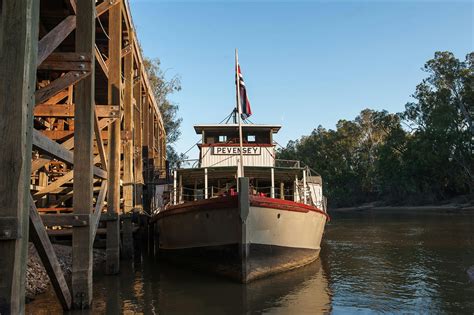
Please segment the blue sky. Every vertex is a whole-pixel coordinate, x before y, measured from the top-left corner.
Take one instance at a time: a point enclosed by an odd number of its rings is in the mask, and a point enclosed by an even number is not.
[[[280,124],[284,126],[275,139],[284,147],[288,141],[308,134],[319,125],[333,129],[338,119],[352,119],[364,108],[401,112],[418,84],[426,75],[420,68],[437,50],[449,50],[462,60],[469,51],[474,51],[474,5],[472,1],[234,1],[196,1],[130,0],[134,23],[145,55],[152,58],[159,58],[168,78],[177,75],[181,78],[182,90],[170,98],[180,106],[179,116],[183,118],[181,139],[176,143],[178,152],[184,152],[200,139],[191,126],[200,123],[218,123],[230,113],[235,104],[234,67],[234,49],[238,47],[240,63],[254,114],[250,119],[255,123]],[[195,157],[197,151],[193,150],[189,155]]]

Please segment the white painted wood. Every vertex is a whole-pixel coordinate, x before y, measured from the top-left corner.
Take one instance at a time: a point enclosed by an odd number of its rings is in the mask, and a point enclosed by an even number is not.
[[[201,167],[217,167],[234,166],[239,165],[239,154],[213,154],[213,147],[202,147],[200,159],[201,159]],[[249,154],[243,155],[243,166],[258,166],[275,167],[275,146],[272,147],[261,147],[260,154],[251,155]]]
[[[326,216],[318,212],[311,211],[305,213],[268,208],[251,207],[247,221],[247,242],[254,244],[274,245],[295,248],[320,249],[320,245],[323,232],[326,221]]]

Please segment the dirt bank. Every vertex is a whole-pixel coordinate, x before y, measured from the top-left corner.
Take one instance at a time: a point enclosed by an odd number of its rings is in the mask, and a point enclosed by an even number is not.
[[[50,283],[49,278],[44,268],[36,250],[33,244],[29,242],[28,255],[26,289],[26,297],[31,299],[36,295],[46,292]],[[72,271],[72,246],[56,245],[55,243],[53,246],[64,274],[67,282],[70,283]],[[98,250],[94,249],[94,257],[93,261],[94,265],[94,269],[101,267],[105,260],[105,250]]]
[[[386,206],[364,205],[356,207],[349,207],[341,208],[329,209],[329,213],[342,213],[365,212],[388,213],[474,213],[474,205],[470,204],[445,204],[443,205],[436,205],[414,206]]]

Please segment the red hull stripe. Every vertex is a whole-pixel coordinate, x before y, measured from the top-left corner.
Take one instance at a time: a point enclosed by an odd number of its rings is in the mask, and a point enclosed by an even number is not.
[[[194,201],[172,206],[152,217],[150,223],[155,222],[161,218],[172,215],[180,214],[184,213],[201,211],[238,208],[238,196],[228,196],[223,197]],[[276,209],[285,211],[289,211],[306,213],[310,211],[317,212],[323,214],[329,222],[330,218],[327,213],[315,207],[308,205],[292,201],[258,196],[250,196],[250,205],[256,207],[260,207]]]
[[[331,220],[327,213],[316,207],[309,205],[288,200],[279,199],[266,197],[255,196],[251,195],[250,198],[250,202],[251,206],[269,208],[290,211],[307,213],[307,212],[311,211],[320,213],[326,216],[327,220]]]
[[[233,208],[238,209],[238,196],[227,196],[225,197],[199,200],[172,206],[152,217],[151,222],[152,223],[161,218],[166,216],[184,213],[190,212],[212,210]]]

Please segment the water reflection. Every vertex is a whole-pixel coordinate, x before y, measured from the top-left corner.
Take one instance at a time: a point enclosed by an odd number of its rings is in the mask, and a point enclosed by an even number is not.
[[[130,313],[159,314],[241,314],[252,313],[290,314],[325,313],[330,312],[331,298],[328,282],[322,265],[319,261],[302,268],[269,278],[257,281],[244,285],[210,275],[177,267],[163,262],[158,262],[158,258],[146,255],[141,255],[132,263],[121,265],[122,271],[120,276],[102,276],[97,278],[94,287],[94,301],[90,313],[105,313],[109,314]],[[41,297],[27,307],[32,314],[47,314],[61,311],[59,306],[52,308],[51,298],[55,295],[51,294]],[[87,314],[87,312],[71,312],[71,314]]]
[[[96,275],[94,289],[94,303],[90,313],[99,314],[135,313],[154,314],[292,314],[347,313],[357,312],[368,313],[474,313],[474,283],[469,281],[467,271],[470,266],[474,266],[474,216],[409,215],[401,216],[363,215],[337,217],[327,226],[320,260],[304,268],[254,282],[246,286],[213,276],[168,265],[152,254],[152,247],[138,251],[133,262],[122,262],[120,277]],[[60,314],[61,309],[53,293],[49,292],[30,304],[27,309],[29,314]]]
[[[474,262],[474,223],[473,216],[435,215],[365,215],[338,216],[327,228],[324,245],[323,261],[330,261],[330,286],[334,294],[332,302],[334,312],[356,311],[360,312],[445,313],[474,313],[474,287],[469,281],[466,271]]]

